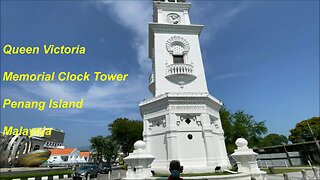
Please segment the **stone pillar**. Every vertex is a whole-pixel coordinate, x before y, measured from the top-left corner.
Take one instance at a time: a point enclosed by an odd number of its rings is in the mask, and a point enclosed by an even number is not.
[[[167,118],[169,118],[169,130],[166,135],[167,145],[168,158],[168,162],[172,161],[170,160],[178,159],[178,149],[177,134],[177,126],[176,122],[177,120],[177,116],[173,113],[169,113],[171,114],[167,115]]]
[[[171,160],[178,159],[178,150],[177,143],[178,145],[177,140],[177,131],[171,131],[171,132],[167,134],[167,138],[168,150],[168,161],[170,162]]]
[[[184,14],[185,24],[190,25],[190,19],[188,14],[188,10],[184,10],[183,13]]]
[[[144,119],[143,124],[143,140],[146,144],[146,151],[149,152],[151,151],[150,142],[150,131],[149,127],[150,129],[149,125],[150,127],[149,121],[148,119]]]
[[[164,21],[162,17],[163,11],[162,9],[158,9],[158,20],[157,18],[158,23],[164,23]]]
[[[202,115],[201,113],[201,118],[202,128],[204,140],[205,147],[206,153],[207,162],[207,166],[213,166],[214,153],[216,151],[213,149],[214,145],[213,143],[214,143],[212,131],[210,125],[210,118],[208,114],[207,113],[203,113]]]
[[[318,167],[312,167],[315,177],[317,180],[320,180],[320,168]]]
[[[260,170],[257,163],[257,153],[253,152],[253,150],[248,148],[248,143],[244,138],[240,138],[236,140],[237,149],[235,151],[231,156],[234,158],[238,166],[238,171],[241,172],[248,173],[250,174],[252,178],[254,178],[258,180],[265,180],[266,178],[266,172]]]
[[[302,180],[309,180],[309,179],[305,170],[304,169],[301,171],[302,175]]]
[[[226,169],[231,167],[228,156],[227,149],[226,151],[225,139],[224,135],[221,133],[217,134],[219,137],[219,148],[221,155],[220,157],[224,158],[223,159],[219,160],[223,163],[221,164],[222,168],[226,168]]]
[[[128,157],[124,158],[125,163],[128,165],[128,170],[124,179],[125,180],[140,180],[149,178],[152,176],[151,171],[151,164],[155,158],[155,157],[149,154],[146,150],[146,144],[142,141],[137,141],[134,145],[135,151],[134,149],[133,153],[130,153]]]

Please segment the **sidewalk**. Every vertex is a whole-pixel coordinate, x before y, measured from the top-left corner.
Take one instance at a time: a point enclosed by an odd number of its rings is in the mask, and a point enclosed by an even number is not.
[[[290,172],[292,173],[287,173],[290,180],[301,180],[302,178],[302,173],[300,172]],[[267,179],[270,180],[284,180],[283,174],[267,174]],[[316,180],[316,178],[314,176],[314,172],[311,170],[306,170],[307,175],[309,179],[310,180]]]

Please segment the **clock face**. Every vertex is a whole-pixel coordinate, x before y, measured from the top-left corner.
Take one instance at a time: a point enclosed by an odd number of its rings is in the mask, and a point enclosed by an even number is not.
[[[167,21],[170,23],[174,24],[178,24],[179,23],[181,18],[180,17],[178,14],[174,13],[171,13],[167,15]]]

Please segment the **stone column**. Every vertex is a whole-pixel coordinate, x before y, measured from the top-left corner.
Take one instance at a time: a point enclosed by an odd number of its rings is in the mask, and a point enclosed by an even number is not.
[[[143,140],[146,144],[146,150],[147,152],[151,152],[150,141],[150,135],[149,124],[150,126],[148,119],[144,119],[143,126]]]
[[[188,14],[188,10],[184,10],[183,12],[185,21],[185,24],[189,25],[190,23],[189,15]]]
[[[231,156],[235,159],[238,166],[238,171],[250,174],[252,178],[254,178],[258,180],[265,180],[266,178],[266,172],[260,170],[257,164],[257,153],[253,152],[253,150],[248,148],[248,142],[244,138],[240,138],[236,140],[237,149],[235,151]]]
[[[175,113],[171,113],[167,116],[169,119],[169,130],[166,135],[167,144],[168,150],[167,148],[168,156],[168,162],[170,162],[172,160],[178,159],[178,150],[177,133],[177,124],[176,126],[177,116],[176,117]]]
[[[146,144],[142,141],[137,141],[134,145],[135,151],[134,149],[133,153],[130,153],[128,157],[124,158],[124,160],[128,166],[128,170],[124,179],[125,180],[134,180],[132,179],[140,180],[144,180],[149,178],[152,176],[151,171],[151,164],[155,158],[155,157],[149,154],[146,150]]]
[[[162,17],[163,15],[163,10],[162,9],[158,9],[158,20],[157,18],[158,23],[164,23],[164,21]]]
[[[226,150],[225,139],[224,135],[222,133],[218,133],[220,134],[217,134],[219,141],[219,149],[220,157],[222,157],[219,161],[223,162],[221,164],[222,168],[225,168],[226,169],[231,167],[229,160],[228,155]]]
[[[214,143],[212,131],[210,127],[210,119],[209,114],[205,113],[202,113],[200,117],[201,117],[202,127],[203,134],[205,147],[206,152],[207,166],[213,166],[213,157],[214,159],[213,153],[215,152],[213,148],[214,146],[213,142]]]

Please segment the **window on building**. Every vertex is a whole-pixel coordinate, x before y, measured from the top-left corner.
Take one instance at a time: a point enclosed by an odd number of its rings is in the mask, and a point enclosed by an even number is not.
[[[173,55],[173,62],[176,63],[184,63],[184,59],[183,55]]]
[[[67,160],[68,162],[69,157],[67,156],[61,156],[61,159],[66,162]]]
[[[40,149],[40,145],[35,145],[33,149],[35,152],[35,150],[39,150]]]

